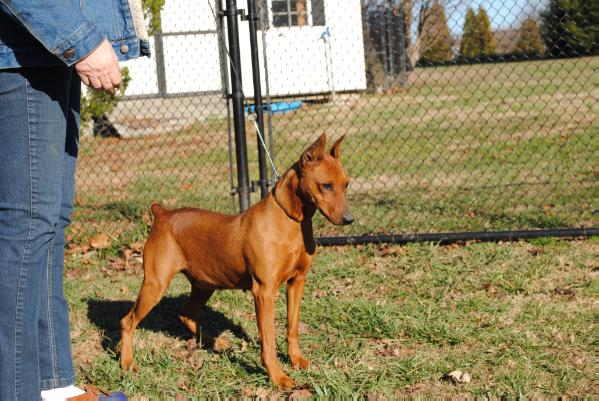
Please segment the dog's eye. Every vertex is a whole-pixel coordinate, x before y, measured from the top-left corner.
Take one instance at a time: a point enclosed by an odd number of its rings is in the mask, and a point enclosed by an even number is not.
[[[322,187],[324,190],[331,191],[333,188],[332,184],[328,183],[324,183],[326,184],[322,184]]]

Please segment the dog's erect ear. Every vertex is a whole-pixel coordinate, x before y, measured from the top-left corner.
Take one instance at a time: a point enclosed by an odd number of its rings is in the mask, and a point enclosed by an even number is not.
[[[339,159],[340,153],[340,145],[343,140],[345,136],[345,134],[344,134],[334,143],[330,150],[330,153],[334,158]]]
[[[304,151],[300,159],[301,166],[305,166],[309,162],[323,159],[326,146],[326,132],[323,132],[319,139],[317,140]]]
[[[298,195],[299,179],[296,171],[293,167],[285,174],[280,179],[276,184],[273,192],[276,201],[290,218],[296,221],[301,221],[303,218],[302,202]]]

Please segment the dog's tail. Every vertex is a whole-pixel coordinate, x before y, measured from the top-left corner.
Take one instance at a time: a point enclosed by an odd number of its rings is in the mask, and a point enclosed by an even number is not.
[[[153,203],[151,206],[151,211],[154,217],[155,218],[156,218],[162,215],[167,212],[167,209],[166,209],[157,203]]]

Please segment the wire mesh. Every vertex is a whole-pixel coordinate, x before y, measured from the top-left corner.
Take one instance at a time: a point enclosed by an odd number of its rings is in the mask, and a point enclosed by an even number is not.
[[[280,173],[297,160],[302,150],[326,130],[330,141],[346,134],[340,157],[352,179],[348,195],[356,221],[349,227],[335,227],[320,217],[316,219],[317,236],[474,231],[597,226],[597,88],[599,12],[596,2],[511,0],[496,1],[428,0],[268,0],[260,2],[262,89],[271,101],[267,133],[272,135],[272,155]],[[71,235],[89,236],[100,230],[119,235],[134,235],[147,229],[146,211],[153,200],[170,207],[191,206],[236,213],[234,143],[230,143],[230,116],[226,97],[230,80],[226,45],[218,13],[222,8],[219,2],[166,1],[161,14],[161,28],[153,35],[153,58],[127,64],[131,80],[124,96],[111,111],[88,123],[82,134],[78,174],[78,206]],[[243,88],[247,99],[253,92],[247,23],[240,23]],[[257,143],[253,123],[246,123],[251,180],[258,180]],[[252,202],[260,200],[254,192]]]

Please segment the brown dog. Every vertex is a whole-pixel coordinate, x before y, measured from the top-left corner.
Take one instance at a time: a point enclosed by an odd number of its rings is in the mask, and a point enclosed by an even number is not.
[[[349,181],[339,158],[341,138],[326,152],[326,136],[324,132],[319,139],[303,152],[299,160],[283,175],[269,195],[240,215],[232,216],[199,209],[186,208],[169,211],[156,204],[152,205],[154,220],[143,254],[144,280],[138,297],[132,309],[121,321],[121,367],[127,371],[133,363],[132,334],[138,324],[160,300],[174,275],[182,271],[191,283],[191,294],[179,317],[192,334],[196,335],[196,322],[201,309],[216,289],[250,289],[254,298],[261,346],[261,359],[272,382],[284,388],[290,388],[295,383],[281,369],[276,356],[275,325],[275,298],[280,284],[287,283],[288,353],[293,367],[306,368],[310,362],[301,355],[298,336],[298,322],[305,281],[316,249],[311,220],[317,209],[333,224],[342,225],[351,223],[353,218],[348,208],[345,193]]]

